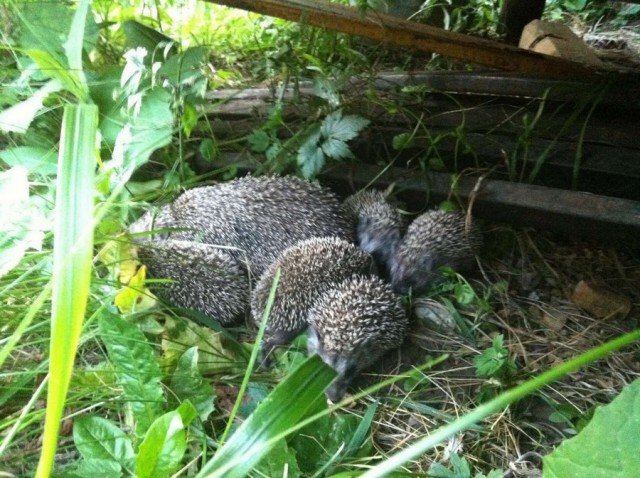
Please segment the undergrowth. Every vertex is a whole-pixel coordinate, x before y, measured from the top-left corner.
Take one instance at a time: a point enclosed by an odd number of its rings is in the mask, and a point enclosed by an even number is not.
[[[596,405],[612,401],[624,388],[621,401],[637,395],[637,371],[632,364],[637,348],[608,354],[638,338],[638,331],[610,344],[606,341],[629,331],[630,326],[598,322],[568,305],[550,284],[570,280],[560,262],[574,257],[545,238],[494,230],[489,243],[502,246],[482,260],[483,277],[464,278],[448,270],[446,280],[427,297],[408,298],[415,312],[412,332],[401,352],[390,353],[378,367],[363,376],[354,395],[330,408],[322,393],[335,374],[316,358],[306,359],[304,336],[278,355],[274,370],[253,370],[260,333],[242,325],[227,331],[210,318],[159,303],[145,288],[145,270],[131,259],[130,242],[121,231],[152,202],[165,200],[184,188],[211,178],[227,180],[238,172],[232,165],[199,177],[188,160],[196,154],[212,164],[222,148],[241,146],[266,156],[265,171],[293,171],[314,178],[329,161],[351,159],[350,143],[370,122],[353,113],[340,87],[356,72],[367,71],[369,62],[349,37],[197,2],[115,2],[95,0],[86,19],[68,4],[28,2],[0,6],[2,53],[0,210],[4,232],[0,242],[0,367],[0,464],[7,476],[53,475],[58,477],[115,476],[389,476],[393,469],[422,476],[497,477],[508,468],[526,468],[520,458],[549,452],[559,443],[588,427]],[[286,123],[282,96],[263,126],[238,140],[200,139],[210,126],[201,113],[207,89],[265,81],[274,88],[310,79],[316,102],[304,125]],[[438,151],[439,142],[454,141],[453,170],[466,153],[478,161],[462,126],[436,136],[421,117],[414,117],[417,128],[395,138],[397,152],[427,140],[432,153],[421,158],[424,169],[451,167]],[[525,140],[521,149],[512,151],[505,174],[517,180],[537,173],[525,165]],[[451,25],[476,31],[485,30],[494,13],[483,10],[480,21],[461,9]],[[586,276],[604,271],[616,277],[618,257],[600,261]],[[399,104],[370,96],[391,111],[412,114]],[[634,264],[620,279],[625,289],[640,270]],[[562,329],[542,326],[549,316],[566,321]],[[92,147],[96,136],[91,111],[99,112],[99,145]],[[536,128],[536,116],[523,119],[525,134]],[[604,7],[587,7],[589,15],[605,15]],[[547,300],[533,294],[533,279],[546,286],[536,288]],[[635,430],[618,447],[633,446]],[[586,328],[600,331],[592,338],[581,333]],[[563,6],[579,11],[579,1]],[[560,2],[551,2],[552,15]]]

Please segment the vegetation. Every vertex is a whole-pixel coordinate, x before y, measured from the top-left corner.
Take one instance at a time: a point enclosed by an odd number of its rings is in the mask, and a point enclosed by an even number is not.
[[[468,281],[454,273],[425,300],[454,324],[455,335],[427,329],[420,317],[408,348],[413,355],[410,369],[381,369],[374,378],[364,377],[362,391],[329,408],[322,392],[335,375],[315,357],[305,358],[303,337],[280,355],[274,371],[253,370],[261,331],[221,328],[214,320],[158,303],[145,288],[145,269],[136,264],[122,230],[147,206],[199,181],[234,177],[237,166],[214,167],[222,149],[249,151],[263,155],[262,172],[295,172],[312,179],[331,161],[354,160],[350,144],[372,121],[355,113],[341,89],[353,75],[372,71],[371,47],[346,36],[194,1],[164,0],[149,2],[82,0],[76,3],[25,1],[1,5],[0,222],[5,226],[0,241],[0,466],[8,476],[102,476],[359,476],[498,476],[521,447],[510,438],[515,428],[528,448],[545,454],[554,446],[544,429],[520,424],[523,404],[544,401],[562,424],[561,440],[584,428],[565,454],[589,467],[599,455],[580,453],[580,441],[606,430],[609,413],[622,423],[637,423],[637,380],[589,424],[594,404],[610,402],[635,374],[607,361],[605,366],[620,371],[596,398],[556,392],[549,384],[639,339],[638,330],[606,342],[622,332],[616,325],[599,324],[602,335],[533,359],[516,351],[516,344],[531,340],[533,351],[548,339],[522,338],[504,319],[528,321],[527,310],[540,304],[508,292],[521,286],[510,271],[486,266],[487,281]],[[240,88],[261,83],[273,89],[276,100],[264,124],[239,138],[216,138],[206,114],[206,91],[223,87]],[[637,20],[638,9],[597,2],[553,0],[546,11],[550,17],[617,24]],[[496,2],[480,0],[460,6],[448,1],[424,3],[443,12],[447,28],[494,35]],[[462,127],[436,136],[416,117],[416,128],[395,137],[397,152],[428,138],[433,154],[421,158],[425,169],[450,166],[438,155],[438,143],[452,137],[460,151],[470,149]],[[518,256],[520,273],[530,262],[522,251],[545,247],[566,258],[555,244],[535,243],[525,234],[497,230],[491,242],[503,246],[495,254]],[[304,123],[287,123],[283,86],[310,82],[314,100]],[[521,150],[514,151],[506,174],[514,180],[535,179],[536,170],[522,166],[536,118],[527,117]],[[639,430],[630,427],[614,446],[626,453],[633,448]],[[551,476],[562,476],[562,446],[548,458]],[[557,269],[540,258],[544,284],[559,280]],[[574,310],[567,320],[580,332],[588,318]],[[620,466],[620,473],[640,467],[631,451]],[[379,64],[398,65],[397,51],[374,58]],[[416,58],[408,61],[436,68],[443,60]],[[195,156],[210,166],[206,174],[197,174]],[[380,8],[381,2],[353,1],[360,8]],[[616,260],[597,262],[599,270],[617,268]],[[490,444],[504,439],[510,458]],[[387,111],[404,112],[399,104],[383,103]],[[629,361],[635,350],[616,356]],[[384,101],[369,93],[371,103]],[[410,97],[425,91],[404,91]]]

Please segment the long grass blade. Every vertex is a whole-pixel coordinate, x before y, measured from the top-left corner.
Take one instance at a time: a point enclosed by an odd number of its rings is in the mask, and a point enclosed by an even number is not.
[[[98,124],[98,110],[96,105],[66,105],[63,120],[60,153],[59,157],[54,232],[54,254],[49,380],[46,415],[42,451],[35,477],[45,477],[49,475],[53,462],[60,423],[88,298],[92,263],[93,229],[94,172],[96,153],[96,136]]]
[[[323,363],[318,356],[314,355],[305,361],[274,389],[272,393],[263,401],[249,418],[240,426],[223,447],[219,449],[214,458],[205,465],[197,476],[201,478],[208,477],[240,478],[246,476],[274,446],[273,438],[287,432],[291,429],[316,406],[317,400],[324,399],[323,392],[335,376],[335,372]]]

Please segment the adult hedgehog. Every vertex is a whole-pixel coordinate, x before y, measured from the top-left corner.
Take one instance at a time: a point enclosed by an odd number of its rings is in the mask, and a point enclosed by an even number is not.
[[[176,239],[228,247],[228,253],[240,263],[246,264],[248,271],[257,277],[287,248],[302,240],[323,236],[334,236],[346,239],[350,238],[351,229],[342,212],[337,197],[329,190],[292,176],[280,177],[245,177],[214,185],[198,187],[186,191],[156,213],[148,213],[132,226],[131,231],[174,229],[161,235],[161,239]]]

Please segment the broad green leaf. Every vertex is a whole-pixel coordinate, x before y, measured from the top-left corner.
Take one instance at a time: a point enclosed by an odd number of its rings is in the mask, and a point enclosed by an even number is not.
[[[171,411],[158,418],[150,427],[140,447],[137,459],[136,474],[137,478],[161,478],[171,475],[179,468],[187,447],[186,434],[186,428],[191,420],[198,413],[189,405],[180,407],[184,410]]]
[[[48,223],[42,211],[30,201],[27,171],[21,165],[0,173],[0,216],[3,230],[0,236],[0,277],[3,276],[18,264],[28,249],[41,250],[45,230],[49,229]]]
[[[155,300],[148,290],[144,287],[146,275],[146,266],[142,265],[137,271],[124,282],[127,285],[114,297],[114,305],[119,309],[121,313],[125,315],[146,310],[155,305]]]
[[[105,459],[89,458],[91,459],[84,459],[79,461],[76,466],[59,474],[54,475],[57,478],[81,478],[105,476],[111,478],[117,478],[125,476],[119,463]],[[131,476],[131,473],[127,473],[126,476]]]
[[[156,88],[143,94],[139,112],[136,117],[131,119],[119,132],[115,142],[112,166],[127,177],[138,167],[146,162],[154,151],[169,144],[172,138],[174,118],[171,108],[171,98],[168,92],[160,88]]]
[[[168,60],[163,63],[157,73],[159,77],[167,79],[174,88],[181,90],[186,101],[193,101],[203,98],[207,87],[208,82],[206,77],[203,72],[203,66],[210,51],[210,47],[198,46],[196,47],[191,47],[179,54],[171,56]]]
[[[348,146],[344,141],[333,138],[329,138],[322,142],[321,147],[325,155],[328,157],[339,160],[354,157]]]
[[[172,374],[170,386],[173,393],[180,401],[189,400],[195,407],[201,420],[205,421],[209,415],[214,409],[214,402],[215,396],[212,386],[204,380],[198,368],[198,363],[199,355],[197,347],[191,347],[184,352],[178,361],[176,368]]]
[[[175,364],[187,349],[194,346],[198,347],[198,367],[201,373],[205,374],[225,372],[239,372],[245,369],[246,363],[244,356],[240,356],[237,346],[228,336],[228,332],[221,330],[213,330],[208,327],[204,327],[191,322],[175,320],[168,316],[165,321],[165,333],[162,340],[165,364],[170,365]]]
[[[322,123],[321,129],[321,133],[324,138],[332,138],[346,142],[352,139],[358,135],[360,131],[370,123],[367,119],[354,115],[349,115],[342,117],[342,110],[337,110],[326,117]]]
[[[57,153],[49,149],[26,146],[22,146],[0,151],[0,159],[10,166],[21,166],[28,170],[30,174],[35,174],[45,176],[55,176],[57,169]]]
[[[131,441],[127,435],[111,421],[100,417],[92,416],[87,417],[82,417],[74,421],[73,433],[75,445],[82,456],[85,460],[97,459],[116,462],[126,470],[132,473],[135,468],[135,457]]]
[[[126,37],[126,46],[130,49],[142,47],[146,49],[149,54],[146,59],[151,63],[156,49],[163,44],[172,44],[170,51],[173,54],[178,50],[171,38],[145,25],[134,20],[128,20],[122,23],[122,28]],[[156,61],[164,60],[160,56],[154,60]]]
[[[320,172],[325,163],[325,158],[322,149],[319,145],[319,143],[321,136],[319,131],[315,131],[309,135],[309,136],[298,151],[297,161],[302,173],[304,177],[308,179],[313,177]]]
[[[309,411],[317,407],[319,402],[324,402],[325,398],[323,392],[335,376],[335,372],[323,363],[316,354],[307,360],[280,383],[255,411],[237,430],[209,462],[205,465],[197,476],[202,477],[219,477],[232,478],[246,476],[276,444],[268,442],[286,432],[294,425],[308,415]]]
[[[144,434],[154,420],[163,413],[163,392],[160,382],[162,375],[153,350],[146,338],[136,326],[123,319],[118,315],[105,311],[100,319],[99,324],[101,336],[109,354],[117,379],[123,389],[124,397],[130,404],[136,423],[136,433],[139,437]]]
[[[544,458],[544,478],[584,477],[595,478],[625,478],[637,475],[640,468],[640,379],[637,379],[629,385],[609,404],[596,409],[593,418],[577,436],[564,442]]]
[[[392,144],[393,149],[397,151],[401,151],[410,147],[412,147],[414,142],[411,134],[407,133],[402,133],[393,137]]]

